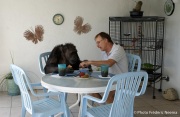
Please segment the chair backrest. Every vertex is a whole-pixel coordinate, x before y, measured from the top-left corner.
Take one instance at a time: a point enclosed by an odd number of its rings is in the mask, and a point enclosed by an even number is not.
[[[28,79],[25,73],[21,68],[17,66],[12,64],[10,67],[11,72],[13,73],[13,77],[17,83],[19,87],[21,92],[21,96],[23,99],[22,98],[24,106],[28,112],[32,114],[33,109],[32,104],[32,103],[29,92],[28,91],[29,88],[32,92],[32,88]]]
[[[39,67],[40,71],[44,76],[45,73],[44,68],[51,53],[52,52],[43,52],[45,53],[41,53],[39,57]]]
[[[14,81],[16,85],[18,85],[17,78],[16,80],[15,74],[13,70],[11,70],[11,71],[13,78]]]
[[[116,82],[116,90],[114,100],[112,104],[111,110],[109,116],[110,117],[117,117],[121,115],[121,117],[129,117],[134,113],[132,113],[133,111],[134,99],[136,95],[145,93],[146,88],[148,80],[148,74],[145,72],[126,72],[128,73],[119,74],[112,77],[109,81],[106,89],[102,100],[106,100],[108,93],[108,92]],[[142,89],[139,89],[140,84],[143,79],[143,84],[141,88]],[[141,91],[139,93],[138,90],[140,90]]]
[[[126,53],[126,54],[128,61],[128,72],[139,71],[141,70],[141,58],[137,55]],[[137,65],[136,66],[136,64],[137,64]]]

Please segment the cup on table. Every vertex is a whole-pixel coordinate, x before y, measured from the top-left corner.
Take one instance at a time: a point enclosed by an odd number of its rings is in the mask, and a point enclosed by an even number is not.
[[[108,76],[108,72],[109,66],[104,64],[105,65],[101,65],[101,76],[103,77],[107,77]]]
[[[59,76],[65,76],[66,72],[66,64],[58,64],[58,70]]]

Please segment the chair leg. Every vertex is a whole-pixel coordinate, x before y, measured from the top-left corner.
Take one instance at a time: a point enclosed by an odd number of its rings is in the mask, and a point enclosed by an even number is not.
[[[67,97],[68,93],[65,93],[65,101],[67,101]]]
[[[67,100],[67,93],[64,93],[58,96],[62,97],[61,98],[61,108],[62,108],[64,113],[63,114],[62,113],[60,117],[70,117],[70,111],[68,106],[66,102]],[[60,99],[60,98],[59,97],[59,99]]]
[[[66,102],[67,100],[67,93],[64,94],[65,98],[64,96]],[[58,97],[60,102],[62,100],[60,99],[61,97],[59,94]]]
[[[22,117],[25,117],[26,113],[26,110],[23,104],[22,106],[21,113]]]
[[[45,93],[49,92],[48,91],[47,89],[43,87],[44,94]],[[49,96],[46,96],[46,98],[49,98]]]

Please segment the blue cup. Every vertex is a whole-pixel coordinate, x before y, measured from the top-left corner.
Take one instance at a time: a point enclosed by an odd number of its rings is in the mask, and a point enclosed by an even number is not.
[[[107,77],[108,75],[108,73],[109,65],[101,65],[101,76],[103,77]]]
[[[58,70],[59,76],[65,76],[66,74],[66,64],[58,64]]]

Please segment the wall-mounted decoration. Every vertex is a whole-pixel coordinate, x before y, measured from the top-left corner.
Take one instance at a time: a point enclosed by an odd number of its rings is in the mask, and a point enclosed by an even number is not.
[[[54,24],[59,25],[61,25],[64,21],[64,17],[60,14],[56,14],[53,16],[53,20]]]
[[[173,1],[171,0],[167,0],[164,5],[164,11],[167,16],[169,16],[173,14],[175,7],[175,5]]]
[[[27,30],[24,32],[24,36],[27,40],[31,40],[35,45],[36,43],[37,45],[38,41],[42,41],[43,39],[44,30],[42,25],[39,25],[35,26],[35,32],[32,28],[31,30]]]
[[[78,15],[74,21],[74,26],[75,24],[74,29],[74,30],[77,34],[81,35],[79,34],[85,33],[89,33],[87,32],[91,31],[91,25],[87,23],[83,25],[83,18],[79,16]]]

